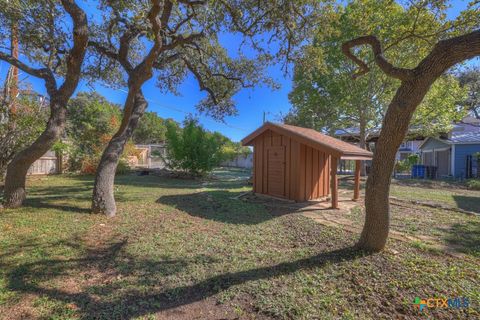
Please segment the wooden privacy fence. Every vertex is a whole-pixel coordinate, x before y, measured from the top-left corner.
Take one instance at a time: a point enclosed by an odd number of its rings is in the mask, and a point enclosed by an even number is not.
[[[28,171],[28,175],[44,175],[62,173],[62,156],[53,151],[48,151],[46,154],[32,164]]]

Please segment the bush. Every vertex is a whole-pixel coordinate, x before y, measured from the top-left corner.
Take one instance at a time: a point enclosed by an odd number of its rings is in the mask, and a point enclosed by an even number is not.
[[[97,166],[99,161],[98,157],[88,156],[84,156],[81,161],[80,164],[80,172],[83,174],[95,174]]]
[[[194,119],[185,120],[183,129],[178,127],[175,123],[171,123],[167,124],[167,129],[166,136],[167,140],[166,151],[166,157],[165,161],[169,168],[176,170],[183,170],[194,176],[202,176],[213,170],[222,161],[224,156],[222,153],[223,141],[219,138],[219,134],[213,134],[207,131]]]
[[[121,110],[119,106],[109,102],[103,97],[96,93],[81,93],[74,98],[70,100],[68,108],[67,134],[70,145],[65,150],[67,151],[68,167],[69,171],[78,172],[85,174],[94,174],[103,152],[105,148],[119,127],[121,122]],[[118,167],[117,173],[124,173],[129,170],[126,158],[139,155],[132,141],[128,141],[126,145],[120,161]]]
[[[116,174],[121,175],[127,174],[131,172],[131,169],[128,163],[125,159],[120,159],[120,160],[117,166],[116,173]]]
[[[410,154],[406,159],[398,161],[395,167],[397,172],[409,172],[412,168],[412,166],[417,164],[419,161],[419,155],[415,154]]]
[[[95,156],[87,156],[89,157],[84,157],[82,160],[80,169],[80,173],[89,175],[90,174],[95,174],[100,158]],[[116,173],[121,175],[130,173],[131,171],[130,165],[129,165],[127,160],[123,158],[121,158],[117,166]]]
[[[467,186],[469,189],[476,190],[480,190],[480,179],[469,179],[471,180],[467,180]]]
[[[0,98],[0,180],[3,180],[3,176],[8,164],[16,154],[31,144],[43,131],[47,122],[48,114],[37,100],[33,100],[28,96],[24,97],[20,96],[16,102],[15,112],[13,112],[10,104]]]

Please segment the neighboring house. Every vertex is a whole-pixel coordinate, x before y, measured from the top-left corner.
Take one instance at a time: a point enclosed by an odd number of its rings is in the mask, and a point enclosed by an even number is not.
[[[397,152],[396,156],[396,160],[403,160],[407,159],[409,155],[416,154],[420,153],[420,147],[424,141],[422,138],[417,138],[419,139],[405,141],[401,144],[399,149]]]
[[[435,143],[431,142],[426,144],[428,140],[436,139],[445,144],[461,144],[466,145],[458,148],[465,150],[467,145],[473,147],[476,141],[480,140],[480,120],[470,116],[466,116],[459,124],[454,124],[453,128],[449,133],[441,134],[439,138],[424,137],[420,135],[405,141],[401,144],[396,156],[397,161],[406,159],[410,154],[418,154],[431,152]],[[342,140],[358,144],[359,137],[358,128],[348,128],[335,131],[335,135]],[[379,134],[379,130],[370,130],[367,135],[367,142],[369,150],[374,151],[375,143],[378,139]],[[442,161],[447,156],[440,153],[442,150],[437,149],[440,158],[439,176],[444,176],[453,175],[451,170],[447,172],[445,168],[448,167]],[[433,165],[434,159],[430,160],[430,155],[425,155],[425,165]],[[461,167],[456,170],[455,176],[461,178]],[[414,128],[409,131],[409,137],[415,136],[415,130]],[[445,149],[445,146],[439,149]]]
[[[396,156],[396,160],[402,160],[406,159],[409,155],[413,154],[417,154],[420,152],[419,147],[426,138],[422,136],[419,136],[403,142],[397,152]],[[358,146],[359,136],[359,128],[348,128],[346,129],[340,129],[335,131],[335,136],[341,139],[341,140],[357,144]],[[371,130],[367,132],[367,149],[374,151],[375,143],[378,139],[380,131],[378,130]],[[411,136],[415,130],[411,130],[410,134]]]
[[[437,177],[442,177],[451,176],[460,179],[470,178],[478,176],[478,162],[474,154],[480,152],[480,120],[471,118],[465,119],[461,124],[456,124],[451,132],[447,136],[441,137],[432,137],[428,138],[420,145],[421,159],[423,165],[433,166],[437,167]]]

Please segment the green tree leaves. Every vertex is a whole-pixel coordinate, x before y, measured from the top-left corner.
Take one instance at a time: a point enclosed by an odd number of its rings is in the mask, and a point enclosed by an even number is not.
[[[480,67],[466,69],[460,72],[458,76],[461,86],[467,91],[467,95],[464,100],[459,103],[466,108],[478,119],[480,119]]]
[[[71,145],[69,149],[69,170],[93,173],[95,167],[106,144],[118,128],[121,117],[121,111],[118,105],[113,104],[109,102],[102,96],[95,92],[91,93],[81,92],[76,97],[71,99],[68,106],[67,136],[68,140]]]
[[[371,50],[367,47],[355,48],[355,55],[369,64],[370,72],[352,82],[351,75],[355,73],[357,67],[347,60],[341,51],[342,43],[360,36],[375,34],[383,43],[386,58],[398,67],[413,67],[430,51],[434,43],[450,32],[444,13],[445,7],[443,3],[429,4],[414,3],[410,6],[402,6],[394,1],[352,0],[345,6],[339,6],[335,13],[331,14],[331,24],[329,28],[322,28],[317,31],[311,44],[305,48],[303,57],[295,64],[294,85],[289,97],[293,105],[291,112],[286,116],[285,121],[333,133],[336,129],[353,127],[363,129],[368,134],[369,130],[380,127],[387,106],[400,82],[387,76],[374,64]],[[411,126],[420,127],[425,134],[433,134],[448,127],[453,120],[457,120],[465,114],[464,109],[457,106],[465,93],[453,76],[446,75],[436,82],[414,116]],[[468,19],[467,24],[473,22]]]
[[[164,120],[158,116],[155,112],[146,112],[142,117],[139,122],[137,127],[134,131],[132,139],[137,144],[158,144],[164,142],[166,138],[165,136],[167,128]]]

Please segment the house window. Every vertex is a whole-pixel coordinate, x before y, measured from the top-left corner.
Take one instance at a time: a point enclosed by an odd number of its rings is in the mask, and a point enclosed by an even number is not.
[[[402,143],[401,142],[400,148],[403,149],[411,148],[411,141],[406,141]]]

